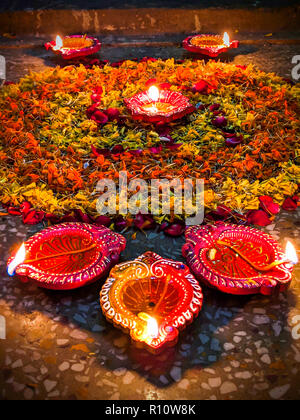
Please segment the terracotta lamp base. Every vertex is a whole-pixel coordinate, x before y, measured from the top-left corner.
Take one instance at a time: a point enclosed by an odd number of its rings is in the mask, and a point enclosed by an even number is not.
[[[18,257],[19,252],[11,257],[8,262],[8,271],[11,275],[15,273],[19,276],[21,281],[26,282],[32,281],[40,287],[49,289],[62,290],[68,290],[78,288],[96,281],[108,272],[112,266],[118,262],[120,254],[125,248],[126,244],[125,238],[103,226],[99,227],[82,223],[65,223],[47,228],[33,236],[23,245],[24,249],[24,254],[23,261],[20,261],[15,268],[14,273],[10,273],[10,269]]]
[[[195,107],[189,103],[189,99],[180,93],[175,91],[161,90],[157,101],[153,101],[149,96],[148,92],[144,92],[137,94],[130,98],[124,100],[125,104],[131,113],[133,119],[152,123],[159,122],[171,122],[195,111]]]
[[[71,59],[83,57],[93,54],[97,53],[101,48],[101,44],[98,39],[89,36],[76,35],[68,36],[61,39],[62,46],[58,45],[58,40],[46,43],[45,46],[47,50],[51,49],[55,54],[62,56],[63,59]]]
[[[225,45],[222,36],[217,35],[203,34],[199,34],[201,35],[190,36],[183,41],[183,47],[190,52],[196,53],[209,56],[209,57],[213,58],[217,57],[220,53],[226,52],[230,49],[234,48],[238,48],[240,42],[235,40],[234,41],[230,41]]]
[[[174,346],[178,339],[178,333],[197,316],[202,306],[203,297],[201,288],[196,280],[184,264],[163,258],[153,252],[147,252],[135,260],[118,265],[112,270],[108,279],[101,290],[100,301],[102,310],[107,319],[130,335],[134,344],[139,348],[144,348],[155,354],[160,353],[164,348]]]
[[[183,247],[182,252],[189,266],[197,278],[208,285],[226,293],[241,295],[260,293],[267,296],[277,291],[282,292],[289,287],[292,277],[293,265],[287,258],[279,244],[269,235],[251,227],[240,226],[221,223],[216,223],[215,225],[195,226],[188,228],[186,232],[186,243]]]

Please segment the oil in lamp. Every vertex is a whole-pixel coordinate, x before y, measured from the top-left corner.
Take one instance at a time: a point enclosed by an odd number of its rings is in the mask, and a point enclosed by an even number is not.
[[[215,225],[195,226],[188,228],[186,232],[186,243],[183,247],[182,251],[192,271],[196,277],[208,285],[226,293],[241,295],[260,293],[264,295],[269,295],[276,291],[282,292],[288,288],[291,283],[293,268],[298,261],[296,252],[293,246],[289,241],[285,253],[275,240],[269,235],[251,227],[240,226],[221,223],[216,223]]]
[[[154,354],[158,354],[167,347],[172,347],[177,343],[179,331],[185,328],[198,314],[202,307],[203,297],[201,288],[197,281],[184,264],[163,258],[152,252],[147,252],[134,260],[115,266],[111,271],[109,277],[103,286],[100,295],[100,304],[105,317],[117,327],[130,334],[132,340],[136,347],[145,349]]]
[[[56,41],[49,42],[45,44],[47,50],[51,49],[55,54],[59,54],[65,59],[71,59],[83,57],[93,54],[97,53],[101,48],[101,44],[98,39],[85,35],[77,35],[67,36],[62,38],[58,35],[56,38]]]
[[[231,41],[227,32],[225,32],[222,38],[220,35],[202,34],[198,35],[190,36],[183,41],[183,47],[188,51],[208,56],[213,58],[224,52],[228,52],[228,49],[234,48],[238,48],[240,42],[236,40]]]
[[[10,276],[17,274],[22,282],[32,281],[42,288],[61,290],[68,290],[77,288],[93,282],[106,274],[113,265],[117,263],[121,252],[125,249],[126,242],[124,237],[103,226],[97,226],[81,223],[65,223],[47,228],[33,236],[21,246],[17,253],[10,258],[7,265],[7,271]]]
[[[160,122],[158,121],[169,122],[178,119],[194,111],[195,107],[189,103],[189,100],[179,92],[167,90],[160,90],[155,86],[151,86],[148,91],[137,94],[130,98],[124,100],[125,104],[131,113],[133,118],[137,120],[142,120],[148,122]]]

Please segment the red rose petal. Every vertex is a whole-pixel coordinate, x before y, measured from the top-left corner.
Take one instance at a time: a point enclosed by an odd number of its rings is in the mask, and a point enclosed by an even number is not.
[[[216,127],[223,127],[227,125],[227,119],[223,116],[219,116],[221,117],[216,117],[212,122],[212,124]]]
[[[110,217],[103,215],[99,215],[101,216],[96,217],[94,221],[94,224],[99,225],[97,226],[102,225],[107,227],[111,224],[111,220]]]
[[[8,207],[8,209],[7,210],[10,215],[16,215],[20,216],[22,214],[20,209],[18,208],[12,207]]]
[[[273,201],[272,197],[266,196],[260,196],[259,199],[261,208],[264,210],[268,213],[273,215],[278,214],[280,210],[280,206]]]
[[[20,207],[20,209],[23,215],[29,214],[28,213],[32,207],[30,203],[26,201],[22,203]]]
[[[109,108],[103,112],[105,112],[105,113],[108,117],[110,121],[114,120],[118,120],[120,113],[118,109],[116,108]]]
[[[207,82],[203,80],[201,80],[195,84],[192,88],[192,92],[195,93],[207,93],[208,88],[209,86]]]
[[[95,111],[91,118],[93,120],[98,124],[106,124],[108,121],[108,116],[106,114],[99,110]]]
[[[293,211],[297,209],[297,200],[293,200],[295,199],[291,197],[287,197],[289,198],[286,198],[282,206],[283,209],[287,211]]]
[[[258,226],[262,226],[262,227],[270,225],[272,222],[269,217],[267,213],[263,210],[250,210],[247,214],[247,223],[250,224]]]
[[[185,225],[180,223],[174,223],[170,225],[165,229],[163,230],[165,234],[169,236],[176,237],[181,236],[185,231]]]
[[[27,213],[23,215],[23,223],[25,224],[34,225],[39,223],[44,219],[45,215],[45,213],[41,211],[32,210]]]
[[[135,218],[133,224],[138,228],[142,230],[147,230],[152,229],[156,226],[156,222],[154,221],[153,216],[148,214],[144,214],[138,213]]]

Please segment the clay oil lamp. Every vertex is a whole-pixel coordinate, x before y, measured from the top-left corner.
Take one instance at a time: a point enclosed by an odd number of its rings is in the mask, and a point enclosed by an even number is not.
[[[47,50],[51,49],[55,54],[60,55],[64,59],[72,59],[84,57],[97,53],[101,48],[101,44],[98,39],[85,35],[74,35],[70,36],[66,36],[62,38],[59,36],[56,37],[56,41],[49,42],[45,44]]]
[[[202,34],[198,35],[190,36],[183,41],[183,47],[190,52],[206,55],[212,58],[216,57],[220,54],[227,51],[232,48],[238,48],[240,42],[236,40],[231,41],[227,32],[225,32],[223,36],[218,35]]]
[[[153,252],[147,252],[134,260],[120,264],[113,268],[108,279],[102,288],[100,295],[100,304],[105,317],[117,327],[130,334],[133,344],[138,348],[143,348],[154,354],[158,354],[166,348],[173,346],[177,343],[179,332],[197,316],[202,307],[203,297],[201,288],[196,280],[184,264],[163,258]]]
[[[198,226],[189,227],[186,232],[186,243],[182,250],[189,266],[197,278],[208,285],[226,293],[241,295],[260,293],[264,295],[269,295],[277,291],[281,292],[287,289],[291,282],[293,269],[298,260],[295,249],[289,242],[285,252],[275,240],[269,235],[251,227],[226,224],[220,222],[214,225]]]
[[[195,107],[189,103],[189,100],[185,96],[178,92],[169,90],[161,90],[155,86],[151,86],[146,92],[139,93],[128,99],[124,100],[125,104],[131,113],[133,118],[134,119],[152,123],[159,122],[169,122],[183,117],[195,111]]]
[[[126,242],[124,237],[103,226],[100,227],[82,223],[65,223],[47,228],[33,236],[19,248],[17,252],[8,260],[7,271],[10,276],[17,275],[21,281],[26,283],[31,281],[43,288],[61,290],[71,290],[92,283],[107,273],[118,261],[120,254],[125,248]]]

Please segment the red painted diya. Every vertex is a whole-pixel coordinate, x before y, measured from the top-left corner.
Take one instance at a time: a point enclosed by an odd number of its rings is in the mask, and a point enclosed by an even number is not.
[[[101,44],[98,39],[88,36],[76,35],[61,37],[57,35],[56,41],[49,42],[45,44],[47,50],[51,49],[55,54],[61,55],[63,59],[72,59],[86,56],[97,53],[101,48]]]
[[[164,90],[160,90],[155,86],[151,86],[148,91],[137,94],[130,98],[124,100],[125,103],[132,115],[133,119],[137,120],[141,120],[152,123],[161,121],[168,122],[181,118],[195,111],[195,107],[189,103],[189,100],[179,92]]]
[[[270,295],[276,290],[282,292],[288,288],[292,279],[293,263],[281,248],[279,244],[269,235],[251,227],[217,223],[216,225],[194,226],[187,229],[186,234],[186,243],[183,247],[182,251],[191,269],[198,278],[208,285],[226,293],[241,295],[260,293],[264,295]]]
[[[164,348],[173,346],[177,343],[179,331],[185,328],[198,314],[202,306],[203,298],[201,288],[197,281],[184,264],[163,258],[153,252],[147,252],[133,261],[122,263],[113,268],[108,279],[102,288],[100,295],[100,302],[102,310],[107,319],[130,335],[134,344],[139,348],[144,348],[155,354],[160,353]]]
[[[190,36],[183,41],[183,47],[188,51],[208,56],[213,58],[224,52],[228,51],[228,49],[234,48],[238,48],[239,44],[239,41],[230,41],[229,37],[227,32],[225,32],[223,38],[219,35],[202,34],[198,35]]]
[[[82,223],[64,223],[46,229],[31,237],[8,262],[8,275],[17,274],[23,282],[33,281],[40,287],[49,289],[62,290],[68,290],[78,288],[88,284],[94,282],[108,272],[111,267],[118,262],[120,253],[125,249],[126,243],[125,238],[103,226],[99,227]]]

